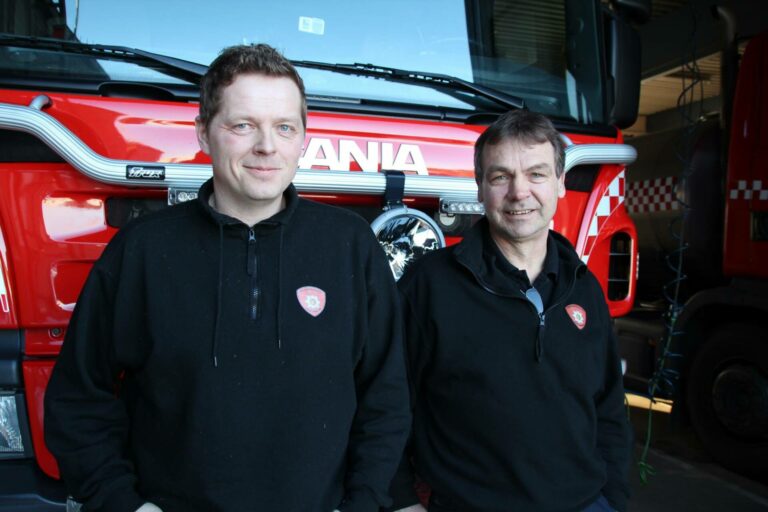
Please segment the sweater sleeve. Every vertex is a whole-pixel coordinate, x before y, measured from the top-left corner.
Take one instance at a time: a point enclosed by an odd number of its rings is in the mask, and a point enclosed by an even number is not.
[[[358,403],[350,434],[347,462],[348,466],[345,485],[346,495],[340,508],[342,512],[378,511],[379,507],[389,505],[388,488],[402,454],[409,430],[411,418],[403,354],[402,326],[397,294],[391,272],[381,249],[371,235],[368,261],[366,265],[367,317],[364,347],[355,371],[356,390]]]
[[[144,502],[135,489],[137,480],[131,463],[123,454],[128,438],[129,420],[124,402],[116,396],[120,373],[126,368],[118,363],[114,344],[115,326],[114,308],[116,291],[115,281],[100,259],[90,274],[78,300],[67,331],[66,337],[46,391],[45,404],[45,441],[58,462],[61,474],[69,492],[76,500],[87,504],[88,510],[136,511]]]
[[[411,400],[412,410],[416,405],[418,398],[418,389],[423,367],[428,359],[427,355],[430,344],[419,317],[414,311],[409,290],[414,272],[405,275],[398,284],[401,293],[400,297],[402,306],[406,353],[406,364]],[[394,511],[420,503],[419,497],[416,491],[417,478],[413,463],[412,436],[408,442],[399,466],[391,485],[390,492],[393,499],[393,504],[389,510]]]
[[[630,493],[628,480],[629,462],[631,450],[631,434],[624,397],[624,391],[620,360],[607,306],[603,302],[603,323],[607,339],[606,353],[605,386],[602,393],[596,398],[597,421],[597,440],[598,448],[606,464],[607,472],[607,481],[602,492],[611,505],[620,512],[626,511],[628,498]]]

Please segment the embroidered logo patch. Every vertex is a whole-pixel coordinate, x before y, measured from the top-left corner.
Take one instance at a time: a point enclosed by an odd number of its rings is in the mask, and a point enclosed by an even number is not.
[[[316,317],[321,314],[325,307],[326,303],[326,294],[323,290],[313,286],[305,286],[298,289],[296,292],[299,303],[305,311],[314,317]]]
[[[577,328],[580,330],[584,328],[586,324],[587,318],[585,310],[580,306],[576,304],[572,304],[565,307],[567,313]]]

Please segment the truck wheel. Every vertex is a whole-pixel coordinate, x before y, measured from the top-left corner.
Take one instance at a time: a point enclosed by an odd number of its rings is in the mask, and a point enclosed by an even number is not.
[[[707,449],[718,462],[731,470],[752,475],[763,474],[768,468],[768,333],[764,328],[741,324],[729,324],[717,329],[705,342],[697,354],[691,366],[687,382],[687,400],[690,417],[695,430]]]

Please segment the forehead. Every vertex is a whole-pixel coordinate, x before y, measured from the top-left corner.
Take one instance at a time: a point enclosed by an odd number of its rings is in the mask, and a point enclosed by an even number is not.
[[[549,142],[535,143],[529,143],[516,140],[504,139],[495,144],[489,144],[484,147],[482,154],[482,162],[484,167],[490,167],[494,166],[512,169],[520,168],[524,169],[534,165],[545,164],[553,168],[555,162],[553,146]]]
[[[238,111],[246,111],[250,113],[270,113],[285,116],[296,116],[300,117],[302,101],[298,86],[288,77],[277,77],[258,74],[241,74],[236,76],[232,83],[226,86],[221,90],[220,101],[220,111],[228,113],[233,110]]]

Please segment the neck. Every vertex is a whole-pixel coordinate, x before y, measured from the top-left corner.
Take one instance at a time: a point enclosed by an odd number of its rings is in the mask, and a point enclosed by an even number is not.
[[[501,252],[510,264],[521,270],[525,271],[531,283],[538,277],[542,270],[546,256],[548,232],[545,231],[545,236],[541,236],[534,239],[519,241],[512,241],[507,239],[491,230],[491,236]]]
[[[258,223],[273,216],[285,208],[286,201],[283,194],[278,199],[268,202],[252,201],[247,205],[243,205],[223,199],[215,190],[209,199],[209,205],[217,212],[236,219],[248,226],[253,226]]]

